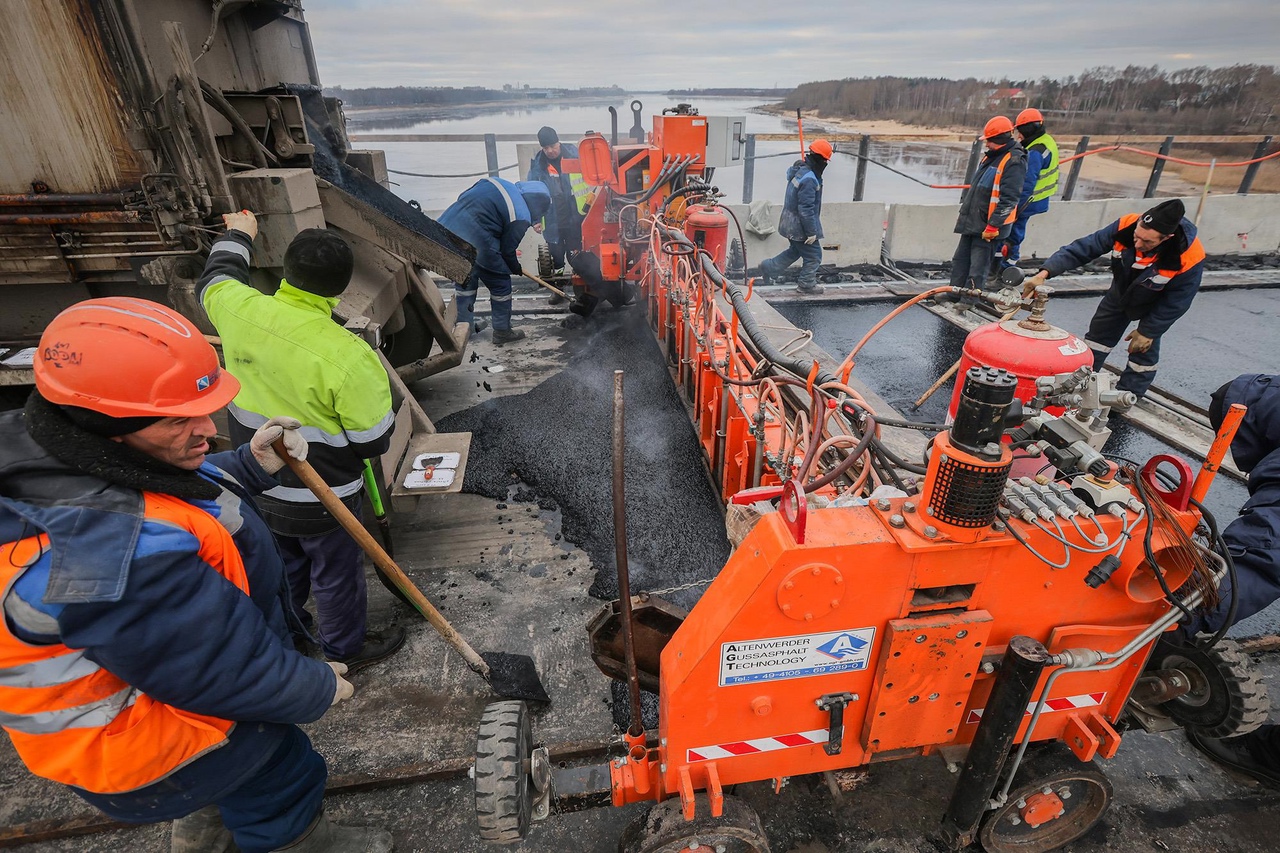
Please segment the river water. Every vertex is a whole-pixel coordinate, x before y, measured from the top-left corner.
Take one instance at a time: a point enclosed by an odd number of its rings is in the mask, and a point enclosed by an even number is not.
[[[403,112],[392,118],[348,110],[349,133],[460,134],[533,134],[543,125],[554,126],[565,141],[575,141],[587,130],[610,133],[609,105],[619,110],[619,137],[624,139],[633,123],[630,103],[641,100],[644,130],[651,129],[651,116],[677,104],[677,99],[655,93],[595,101],[534,102],[518,105],[435,108]],[[358,143],[354,146],[384,149],[389,169],[433,175],[481,172],[487,167],[483,142],[392,142]],[[869,156],[929,184],[953,184],[962,182],[970,146],[962,143],[877,143],[873,140]],[[869,163],[863,200],[890,203],[958,203],[960,191],[932,189]],[[786,171],[795,158],[789,155],[796,143],[759,141],[756,148],[753,198],[782,202]],[[762,105],[758,99],[699,97],[689,99],[703,115],[746,116],[746,133],[795,133],[795,122],[776,115],[751,111]],[[426,211],[441,211],[478,177],[451,178],[392,175],[393,189],[403,198],[417,200]],[[824,173],[824,202],[852,201],[857,159],[839,154]],[[718,167],[713,180],[731,204],[742,200],[743,166]],[[1115,195],[1114,187],[1081,178],[1075,198],[1086,199]],[[498,142],[499,167],[516,165],[516,143]],[[500,172],[507,179],[523,178],[527,162]],[[806,137],[817,136],[812,128]]]

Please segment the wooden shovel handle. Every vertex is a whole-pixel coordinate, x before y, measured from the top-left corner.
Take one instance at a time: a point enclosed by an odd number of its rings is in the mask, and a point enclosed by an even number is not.
[[[272,448],[285,462],[293,473],[299,478],[370,557],[410,600],[442,638],[457,650],[472,670],[488,679],[489,667],[479,655],[450,624],[368,532],[361,523],[307,461],[295,459],[286,452],[282,437],[273,442]]]

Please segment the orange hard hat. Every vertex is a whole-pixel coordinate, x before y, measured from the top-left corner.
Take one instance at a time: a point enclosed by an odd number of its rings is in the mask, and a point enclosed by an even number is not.
[[[220,368],[216,352],[192,323],[176,311],[151,301],[124,296],[85,300],[62,311],[43,331],[34,363],[35,384],[41,395],[51,403],[85,408],[112,417],[196,417],[211,414],[231,401],[241,388],[237,379]]]
[[[813,141],[809,147],[809,152],[817,154],[826,160],[831,160],[833,153],[833,148],[829,141],[820,138]]]
[[[1043,123],[1043,116],[1039,110],[1034,108],[1028,108],[1021,111],[1018,115],[1014,126],[1020,126],[1033,123]]]
[[[983,129],[982,138],[987,139],[1007,133],[1012,133],[1014,129],[1012,122],[1006,116],[1000,115],[992,118],[987,122]]]

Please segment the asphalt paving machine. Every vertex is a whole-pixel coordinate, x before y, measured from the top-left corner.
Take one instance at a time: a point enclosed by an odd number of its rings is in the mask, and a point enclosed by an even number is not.
[[[731,791],[745,782],[782,786],[789,777],[845,771],[893,759],[940,755],[957,776],[936,840],[955,851],[976,843],[992,853],[1053,850],[1077,839],[1103,818],[1113,794],[1102,763],[1116,754],[1126,727],[1193,726],[1216,737],[1245,732],[1265,718],[1267,700],[1242,659],[1208,637],[1180,647],[1163,638],[1188,611],[1215,599],[1231,560],[1203,500],[1244,412],[1234,406],[1199,472],[1174,455],[1136,461],[1105,454],[1108,409],[1123,396],[1087,367],[1035,378],[1019,400],[1019,375],[977,363],[963,373],[951,424],[917,424],[880,414],[848,383],[856,352],[837,366],[802,360],[755,316],[750,281],[732,282],[723,273],[729,220],[694,145],[707,126],[691,108],[663,116],[648,141],[615,149],[598,136],[583,140],[582,171],[598,189],[583,241],[607,277],[586,288],[631,288],[643,305],[697,429],[711,474],[739,527],[734,553],[687,615],[650,596],[632,596],[626,564],[624,485],[615,459],[615,520],[620,597],[590,627],[594,658],[606,674],[627,684],[632,720],[609,764],[571,772],[552,767],[522,703],[493,703],[480,724],[475,767],[477,820],[482,838],[507,843],[524,837],[532,823],[593,796],[612,805],[656,803],[619,841],[623,853],[768,851],[767,837],[756,813]],[[902,429],[935,433],[911,458],[889,435]],[[642,725],[641,687],[658,696],[657,726]],[[621,454],[621,377],[615,395],[615,456]],[[1019,306],[1043,323],[1043,293]],[[635,188],[627,183],[641,156],[650,176]],[[945,287],[935,294],[990,298]],[[1039,464],[1023,475],[1013,467],[1030,459]]]

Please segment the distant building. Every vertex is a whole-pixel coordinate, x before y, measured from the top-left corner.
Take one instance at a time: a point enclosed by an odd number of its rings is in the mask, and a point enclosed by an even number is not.
[[[975,109],[981,106],[988,110],[1020,110],[1028,105],[1029,96],[1022,88],[997,88],[988,90],[981,96],[983,100],[981,104],[970,102],[969,109]]]

